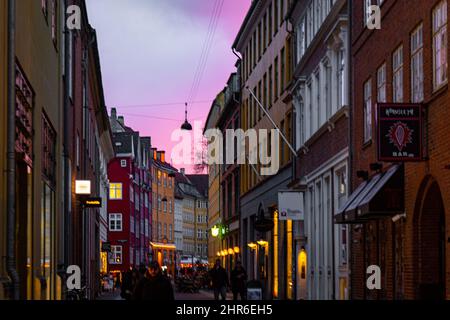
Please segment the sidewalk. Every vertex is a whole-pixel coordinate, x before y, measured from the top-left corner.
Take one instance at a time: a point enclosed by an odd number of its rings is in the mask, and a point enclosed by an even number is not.
[[[205,296],[207,296],[210,300],[214,300],[214,292],[211,290],[200,290],[200,293]],[[233,294],[231,292],[227,292],[227,295],[226,300],[233,300]]]
[[[97,299],[98,300],[108,301],[123,300],[120,295],[120,290],[116,290],[113,292],[105,292],[100,295]]]

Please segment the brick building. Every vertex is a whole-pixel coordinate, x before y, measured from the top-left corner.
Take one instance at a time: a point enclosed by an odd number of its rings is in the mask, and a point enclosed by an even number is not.
[[[448,5],[446,0],[421,1],[417,0],[405,1],[384,0],[381,4],[381,30],[370,30],[366,27],[367,7],[372,1],[352,1],[352,22],[353,100],[351,142],[353,150],[351,160],[353,193],[337,218],[351,225],[351,299],[437,299],[450,298],[449,230],[450,218],[450,141],[448,137],[448,120],[450,116],[448,86]],[[377,147],[380,143],[376,130],[379,120],[376,116],[376,103],[420,103],[424,106],[423,161],[399,163],[377,161]],[[366,285],[366,268],[371,265],[378,265],[381,269],[381,290],[367,290]]]

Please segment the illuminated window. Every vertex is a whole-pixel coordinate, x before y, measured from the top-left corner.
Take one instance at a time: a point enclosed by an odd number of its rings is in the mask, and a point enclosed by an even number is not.
[[[122,188],[122,183],[111,183],[110,186],[110,200],[122,200],[123,195]]]
[[[123,259],[122,250],[122,246],[111,246],[111,253],[109,261],[109,263],[114,265],[118,265],[122,264]]]

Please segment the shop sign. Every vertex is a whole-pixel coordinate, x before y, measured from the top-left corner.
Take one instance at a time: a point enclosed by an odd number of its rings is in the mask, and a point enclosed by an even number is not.
[[[417,162],[423,160],[423,120],[422,105],[418,104],[378,104],[377,120],[378,138],[378,160],[382,162]]]

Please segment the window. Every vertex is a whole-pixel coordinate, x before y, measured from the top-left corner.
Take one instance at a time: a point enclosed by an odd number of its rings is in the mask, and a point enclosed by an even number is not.
[[[56,0],[52,0],[52,6],[51,11],[52,9],[51,26],[51,31],[52,39],[55,45],[56,45],[57,41],[57,36],[58,28],[57,23],[58,25],[57,15],[58,17],[57,6],[57,2]]]
[[[378,69],[377,74],[377,99],[379,103],[385,103],[386,101],[386,64],[384,64]]]
[[[345,87],[345,52],[344,50],[339,50],[338,55],[337,53],[338,59],[338,72],[337,76],[338,90],[338,107],[341,107],[345,105],[346,96]]]
[[[272,105],[273,101],[273,67],[272,64],[269,68],[269,82],[268,86],[269,90],[268,97],[268,103],[269,109]]]
[[[130,201],[133,202],[134,202],[134,191],[133,186],[130,186]]]
[[[297,29],[297,63],[300,61],[304,54],[306,50],[306,32],[305,34],[306,29],[306,25],[305,18],[306,20],[305,16],[300,22]]]
[[[127,160],[121,160],[121,162],[120,163],[122,168],[126,168],[127,166]]]
[[[172,200],[168,200],[168,209],[169,213],[172,213]]]
[[[279,84],[279,76],[278,71],[279,73],[279,68],[278,61],[279,63],[278,57],[275,58],[274,67],[274,96],[275,100],[277,100],[279,96],[279,92],[278,88]]]
[[[286,72],[285,74],[286,68],[286,62],[285,49],[284,47],[281,51],[281,67],[280,65],[281,71],[281,85],[280,83],[281,92],[283,92],[285,88]]]
[[[412,102],[417,103],[422,102],[424,98],[423,87],[424,78],[423,71],[423,25],[421,24],[413,33],[411,36],[411,88]]]
[[[393,99],[395,103],[399,103],[403,102],[403,46],[402,46],[396,50],[393,55]]]
[[[341,170],[336,173],[337,177],[338,197],[338,208],[343,208],[341,207],[345,204],[347,193],[347,181],[346,172],[344,168],[343,170]]]
[[[41,251],[40,255],[42,275],[46,278],[50,276],[52,265],[52,247],[51,245],[53,220],[55,215],[55,191],[45,182],[42,183],[41,216],[40,226],[41,228],[40,232],[41,234]]]
[[[110,214],[109,217],[109,231],[116,232],[122,231],[122,214]]]
[[[122,183],[111,183],[110,186],[110,200],[122,200],[123,195],[122,190]]]
[[[433,38],[434,80],[434,89],[437,89],[447,82],[447,70],[448,66],[447,57],[448,52],[447,51],[447,1],[445,0],[438,4],[433,13]]]
[[[371,16],[371,12],[372,0],[364,0],[364,15],[365,19],[364,20],[364,24],[367,25]]]
[[[168,232],[167,228],[167,224],[165,222],[164,227],[164,238],[168,239],[167,238],[167,230]]]
[[[364,88],[364,142],[367,142],[372,139],[372,109],[371,88],[371,80],[370,80],[365,83]]]
[[[197,233],[197,239],[202,239],[203,238],[203,234],[202,230],[199,230],[198,228]]]
[[[118,265],[122,264],[123,259],[122,252],[122,246],[111,246],[111,253],[109,263],[113,265]]]
[[[172,227],[173,229],[172,224],[170,224],[169,227],[169,240],[172,240],[173,238],[173,234],[172,236],[173,232]]]

